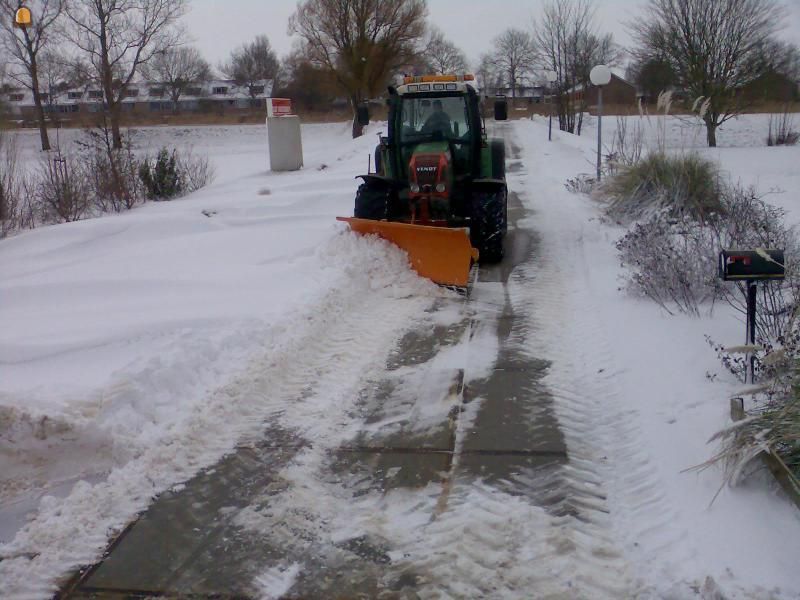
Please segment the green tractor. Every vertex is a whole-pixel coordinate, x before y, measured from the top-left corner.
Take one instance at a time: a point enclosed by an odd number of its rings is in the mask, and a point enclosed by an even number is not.
[[[389,88],[388,136],[382,137],[375,151],[375,172],[359,176],[363,181],[357,192],[353,218],[338,217],[360,233],[380,235],[398,245],[408,253],[411,266],[422,275],[442,284],[466,287],[472,261],[497,262],[503,258],[505,236],[507,229],[507,188],[505,178],[505,147],[502,139],[487,139],[480,112],[480,99],[468,76],[435,76],[406,77],[403,85]],[[499,99],[494,106],[495,120],[506,120],[507,114],[505,102]],[[368,122],[368,116],[363,110],[359,119]]]

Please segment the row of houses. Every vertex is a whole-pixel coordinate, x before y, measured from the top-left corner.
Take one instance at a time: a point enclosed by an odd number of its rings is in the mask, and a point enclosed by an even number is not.
[[[800,100],[800,83],[780,74],[769,73],[743,87],[737,92],[751,102],[790,102]],[[611,82],[603,88],[603,102],[612,105],[634,105],[640,101],[646,103],[655,102],[656,98],[649,98],[634,85],[619,74],[612,72]],[[540,84],[530,86],[517,86],[513,94],[510,86],[488,87],[483,90],[484,95],[491,96],[499,94],[536,104],[550,101],[548,88]],[[594,86],[585,87],[580,85],[569,91],[577,101],[585,100],[587,105],[594,106],[598,101],[598,88]],[[676,91],[676,98],[682,94]]]
[[[216,112],[221,113],[249,111],[253,109],[265,109],[267,98],[271,96],[273,82],[269,80],[260,81],[248,86],[238,85],[230,80],[212,80],[188,86],[180,96],[176,107],[172,101],[169,87],[159,82],[141,82],[129,85],[121,102],[122,111],[130,113],[191,112]],[[66,116],[100,112],[104,106],[104,92],[96,86],[88,85],[81,88],[74,88],[57,92],[41,91],[41,97],[47,113]],[[1,97],[11,117],[24,120],[35,118],[35,106],[32,92],[26,88],[6,88]]]
[[[533,104],[545,103],[550,101],[550,91],[545,85],[518,85],[514,91],[507,85],[502,86],[486,86],[481,92],[487,96],[503,95],[509,98],[513,97],[521,101]],[[635,105],[641,96],[636,87],[618,74],[612,73],[611,83],[604,87],[604,102],[610,104]],[[592,105],[597,103],[597,91],[594,87],[584,90],[583,86],[578,86],[571,91],[577,101],[586,97],[587,104]]]

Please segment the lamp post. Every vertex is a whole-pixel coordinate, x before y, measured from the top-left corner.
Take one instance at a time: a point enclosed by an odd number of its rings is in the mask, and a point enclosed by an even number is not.
[[[597,165],[596,169],[597,181],[599,182],[601,178],[601,156],[602,134],[602,113],[603,107],[602,92],[602,88],[610,82],[611,78],[611,70],[605,65],[598,65],[593,67],[590,73],[590,79],[592,84],[598,87],[598,120]]]
[[[553,111],[552,84],[557,80],[557,75],[555,71],[550,70],[545,73],[548,84],[548,90],[550,98],[549,105],[549,115],[548,136],[548,140],[551,141],[552,139],[552,115]]]

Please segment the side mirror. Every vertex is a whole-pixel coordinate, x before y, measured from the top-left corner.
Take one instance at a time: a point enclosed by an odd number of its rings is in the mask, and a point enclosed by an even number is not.
[[[506,98],[496,99],[494,103],[494,119],[497,121],[503,121],[507,120],[507,116],[508,112]]]
[[[365,126],[369,125],[370,119],[368,106],[365,102],[357,106],[356,113],[356,120],[359,126]]]

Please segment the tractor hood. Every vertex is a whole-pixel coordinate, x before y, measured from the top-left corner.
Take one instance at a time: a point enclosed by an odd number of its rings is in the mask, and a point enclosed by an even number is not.
[[[408,162],[408,179],[412,194],[420,193],[433,194],[439,196],[446,196],[452,187],[452,158],[451,151],[447,142],[438,141],[422,143],[414,147]]]

